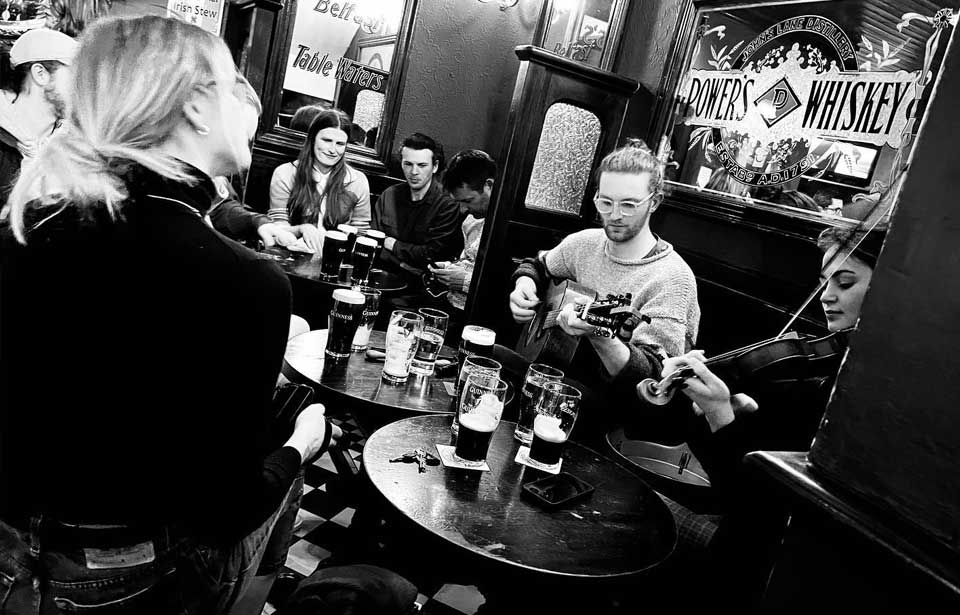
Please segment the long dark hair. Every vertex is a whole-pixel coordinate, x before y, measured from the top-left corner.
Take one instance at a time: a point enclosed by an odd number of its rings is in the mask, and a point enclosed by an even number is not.
[[[348,202],[344,183],[347,171],[345,155],[332,167],[323,195],[318,195],[315,190],[312,173],[316,160],[314,154],[314,143],[319,132],[326,128],[335,128],[344,132],[348,138],[352,121],[346,113],[338,109],[328,109],[318,114],[309,127],[306,140],[298,156],[293,186],[288,203],[291,224],[311,223],[323,197],[326,197],[326,209],[322,222],[324,229],[335,229],[337,225],[348,221],[350,217],[350,210],[355,203]]]

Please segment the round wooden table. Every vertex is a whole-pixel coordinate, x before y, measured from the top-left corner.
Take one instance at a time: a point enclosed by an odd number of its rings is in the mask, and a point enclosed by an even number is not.
[[[367,361],[363,352],[353,353],[345,363],[333,363],[325,360],[326,328],[299,335],[288,341],[282,372],[292,382],[312,386],[320,402],[328,404],[338,404],[350,409],[368,432],[388,422],[401,418],[426,414],[447,414],[453,411],[451,392],[455,377],[443,378],[411,374],[406,383],[397,385],[385,381],[381,378],[383,362]],[[369,346],[383,348],[385,341],[385,332],[373,330],[370,335]],[[443,345],[439,358],[456,358],[456,349]],[[508,382],[507,405],[515,398],[515,387]]]
[[[439,379],[433,376],[410,375],[406,383],[397,385],[385,381],[381,378],[383,362],[366,361],[364,352],[353,353],[345,363],[335,363],[325,360],[324,350],[326,343],[327,329],[320,329],[301,334],[288,341],[282,373],[293,382],[311,386],[324,403],[341,403],[355,410],[389,414],[395,418],[415,414],[450,413],[452,398],[443,382],[453,383],[453,378]],[[369,343],[371,347],[384,347],[386,333],[376,330],[371,332]],[[440,357],[455,357],[455,351],[447,346],[441,349]]]
[[[305,318],[314,330],[326,326],[326,318],[330,309],[333,291],[338,288],[350,288],[351,284],[322,279],[321,270],[321,259],[315,255],[301,253],[275,247],[262,250],[259,254],[262,258],[273,260],[286,273],[290,282],[293,296],[293,313]],[[379,289],[382,293],[381,302],[381,310],[390,310],[389,299],[407,289],[407,284],[402,276],[379,269],[373,269],[370,273],[368,284]]]
[[[547,475],[513,461],[520,445],[513,437],[515,423],[502,421],[491,442],[487,457],[491,472],[450,469],[440,466],[428,467],[426,473],[419,473],[416,464],[392,463],[388,461],[419,447],[436,454],[435,444],[451,444],[450,416],[424,416],[405,419],[384,426],[369,437],[363,450],[363,469],[378,492],[405,517],[431,534],[508,573],[522,571],[552,578],[605,579],[629,578],[660,563],[671,554],[678,536],[672,514],[658,495],[631,470],[581,445],[569,441],[564,450],[562,469],[596,487],[593,495],[551,513],[520,497],[522,484]]]

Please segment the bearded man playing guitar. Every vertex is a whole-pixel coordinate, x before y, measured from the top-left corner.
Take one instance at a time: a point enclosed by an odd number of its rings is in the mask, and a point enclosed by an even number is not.
[[[592,335],[595,328],[578,316],[573,303],[566,304],[557,318],[557,324],[570,336],[587,336],[602,364],[605,380],[613,379],[622,373],[659,375],[663,358],[683,354],[691,349],[696,340],[700,315],[695,278],[690,268],[669,243],[653,234],[649,225],[651,216],[663,199],[664,163],[639,140],[632,141],[603,158],[597,171],[598,189],[594,202],[602,220],[603,228],[582,230],[567,237],[557,246],[535,259],[528,259],[514,272],[515,288],[509,297],[512,316],[519,323],[530,322],[534,317],[548,280],[566,279],[591,288],[601,295],[631,293],[634,308],[650,320],[635,327],[628,344],[617,338]]]

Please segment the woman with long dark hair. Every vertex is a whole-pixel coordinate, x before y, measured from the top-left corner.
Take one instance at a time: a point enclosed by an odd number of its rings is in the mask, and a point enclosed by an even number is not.
[[[346,163],[345,152],[352,120],[340,109],[330,109],[320,113],[311,124],[304,144],[296,161],[281,165],[274,171],[270,186],[270,208],[268,214],[274,222],[290,225],[291,231],[303,240],[311,249],[319,251],[324,231],[335,229],[340,224],[347,223],[362,230],[369,227],[371,217],[369,184],[366,176]]]

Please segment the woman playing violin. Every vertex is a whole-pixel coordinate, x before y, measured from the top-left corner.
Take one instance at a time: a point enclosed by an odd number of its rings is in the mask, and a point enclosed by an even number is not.
[[[710,477],[713,492],[718,496],[724,515],[717,526],[717,518],[694,514],[680,506],[672,505],[681,535],[681,549],[690,556],[708,543],[713,558],[725,565],[716,566],[715,590],[737,596],[755,589],[742,584],[765,577],[767,541],[783,529],[784,516],[772,507],[775,503],[741,471],[743,456],[754,450],[808,451],[836,379],[835,373],[826,377],[760,386],[754,381],[750,390],[752,397],[742,393],[732,395],[729,386],[706,365],[703,351],[695,350],[680,356],[666,359],[662,368],[665,375],[687,367],[693,373],[683,381],[682,392],[692,403],[692,413],[676,406],[677,395],[665,418],[682,431],[683,437]],[[867,233],[831,228],[821,234],[817,244],[823,251],[822,270],[829,278],[820,277],[824,287],[819,297],[830,332],[841,332],[856,327],[882,242],[882,232]]]
[[[872,276],[882,238],[879,233],[871,232],[839,266],[826,281],[821,274],[821,282],[824,286],[820,299],[829,332],[838,332],[854,328],[860,316],[860,309]],[[694,350],[684,355],[667,359],[664,363],[663,373],[669,373],[688,366],[696,376],[686,380],[683,392],[693,403],[694,412],[704,417],[711,431],[715,433],[735,422],[739,414],[752,412],[758,409],[757,402],[745,394],[731,395],[728,386],[705,365],[705,356],[701,350]],[[821,234],[817,244],[824,251],[823,260],[824,272],[836,260],[838,251],[858,240],[850,230],[831,228]],[[821,392],[828,394],[835,376],[818,385]],[[813,434],[796,435],[804,442],[804,450]],[[821,414],[826,401],[825,397],[816,411]]]

